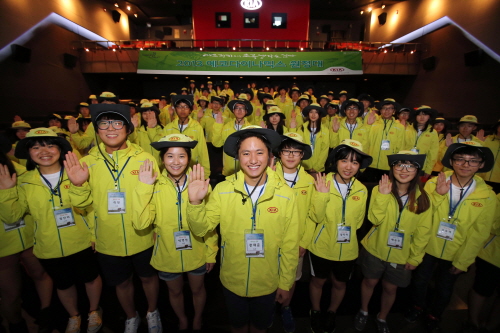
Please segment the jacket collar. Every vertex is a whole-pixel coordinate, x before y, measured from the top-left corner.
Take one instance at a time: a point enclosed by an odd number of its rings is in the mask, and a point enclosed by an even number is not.
[[[168,173],[166,169],[164,169],[161,175],[158,180],[158,184],[161,185],[169,185],[173,187],[174,188],[176,188],[175,182],[171,180],[168,176]],[[187,172],[186,170],[186,174],[188,177],[187,182],[189,182],[189,174],[190,174],[192,170],[189,166]],[[187,190],[187,184],[189,183],[186,183],[186,185],[184,189],[182,191]]]
[[[141,147],[137,145],[132,144],[128,139],[126,142],[127,146],[126,148],[116,151],[112,153],[114,159],[117,155],[119,159],[123,159],[125,157],[130,157],[138,154],[142,152],[143,151]],[[99,159],[103,159],[106,157],[103,157],[101,153],[97,147],[94,147],[89,153],[89,155],[91,155]],[[103,154],[107,154],[106,159],[110,155],[106,152],[104,143],[101,142],[99,145],[100,149],[101,150]]]
[[[298,179],[294,187],[292,188],[299,188],[308,187],[312,182],[307,178],[309,178],[307,173],[301,164],[300,167],[298,174]],[[287,184],[286,179],[285,181],[282,165],[281,163],[276,163],[276,174],[284,184]]]
[[[326,180],[331,182],[330,183],[330,193],[332,194],[340,197],[341,195],[338,190],[334,177],[335,173],[334,174],[333,172],[328,174]],[[359,180],[354,177],[350,179],[352,183],[353,182],[349,196],[363,189],[364,186],[362,184]]]
[[[20,176],[18,181],[22,184],[27,183],[35,185],[45,186],[45,185],[40,176],[39,170],[35,169],[34,170],[28,171]],[[67,176],[66,171],[64,171],[63,176],[63,182],[69,179]]]
[[[475,174],[473,178],[476,182],[476,187],[474,191],[468,195],[466,199],[464,200],[479,199],[484,199],[489,197],[491,192],[487,185],[482,178],[477,175],[479,174]],[[445,174],[446,178],[450,177],[454,172],[455,171],[446,171]],[[437,178],[436,178],[431,181],[435,184],[437,184]]]
[[[267,180],[264,192],[259,200],[260,201],[266,200],[272,198],[274,195],[275,190],[280,188],[285,185],[278,175],[271,169],[268,166],[266,169]],[[225,179],[230,182],[234,187],[235,192],[238,192],[248,196],[248,194],[245,188],[244,177],[244,173],[240,170],[237,174]]]

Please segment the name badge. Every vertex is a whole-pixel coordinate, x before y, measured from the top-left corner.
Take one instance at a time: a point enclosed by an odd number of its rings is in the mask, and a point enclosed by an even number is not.
[[[413,152],[417,153],[418,154],[419,153],[419,149],[418,149],[415,147],[414,147],[410,150]]]
[[[351,227],[349,226],[340,226],[339,224],[338,228],[337,237],[337,243],[350,243]]]
[[[188,250],[192,250],[192,244],[190,232],[189,230],[185,230],[177,231],[174,230],[174,239],[177,252],[178,251]]]
[[[441,221],[438,230],[436,237],[441,238],[449,241],[453,241],[454,239],[455,234],[456,230],[456,225],[447,222]]]
[[[56,222],[57,228],[60,229],[68,227],[71,227],[76,225],[72,210],[71,208],[67,208],[63,209],[58,209],[54,210],[54,215]]]
[[[264,258],[264,235],[263,230],[258,229],[253,231],[251,230],[245,230],[245,249],[246,257],[252,258],[253,257]]]
[[[399,249],[401,250],[403,248],[404,234],[399,232],[390,232],[389,235],[387,245],[392,248]]]
[[[24,219],[20,219],[20,220],[14,223],[10,224],[3,222],[5,232],[7,232],[15,230],[22,228],[26,226]]]
[[[390,148],[390,141],[388,140],[382,140],[381,145],[381,150],[389,150]]]
[[[112,190],[109,190],[107,200],[108,198],[108,214],[125,214],[126,212],[126,197],[125,192],[120,192]]]

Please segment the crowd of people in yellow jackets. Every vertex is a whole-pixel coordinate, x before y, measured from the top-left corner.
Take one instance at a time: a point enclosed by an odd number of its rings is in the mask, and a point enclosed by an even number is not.
[[[53,113],[44,127],[33,128],[25,121],[17,118],[11,129],[17,141],[12,145],[2,137],[0,160],[0,274],[1,313],[8,319],[10,332],[29,332],[21,313],[20,262],[34,282],[41,302],[38,332],[50,332],[52,288],[69,315],[66,333],[77,333],[85,326],[88,333],[100,331],[104,314],[99,304],[103,281],[116,289],[117,299],[127,318],[124,332],[137,332],[141,319],[134,303],[133,274],[139,276],[147,302],[146,318],[149,332],[163,332],[158,306],[159,280],[164,280],[168,288],[168,297],[179,323],[179,332],[202,332],[206,294],[203,277],[218,264],[232,332],[265,332],[273,322],[275,303],[280,303],[284,332],[296,332],[291,306],[296,281],[302,278],[304,256],[310,264],[310,326],[313,333],[335,332],[337,314],[356,263],[362,272],[360,309],[354,319],[354,329],[363,331],[369,318],[368,307],[376,284],[382,283],[381,309],[374,319],[379,332],[390,332],[387,316],[394,303],[398,287],[411,287],[412,305],[404,315],[409,323],[422,319],[430,332],[439,328],[441,317],[450,300],[457,277],[475,263],[475,282],[469,296],[469,317],[464,326],[464,332],[492,332],[500,328],[500,319],[493,310],[490,317],[480,319],[486,299],[492,296],[500,283],[500,193],[500,120],[487,137],[472,114],[460,118],[457,136],[450,135],[451,124],[427,105],[407,109],[390,97],[378,102],[366,93],[351,99],[346,91],[315,96],[313,89],[303,92],[297,86],[256,89],[254,84],[236,94],[225,81],[223,89],[214,89],[210,81],[204,89],[196,89],[194,81],[180,93],[123,105],[113,92],[104,92],[78,105],[78,115],[65,117]],[[194,317],[190,322],[184,308],[184,275],[192,292]],[[76,285],[84,283],[88,302],[88,315],[79,314]],[[330,304],[326,311],[319,306],[326,280],[332,283]],[[374,225],[362,240],[356,236],[366,218]],[[427,298],[427,288],[432,279],[436,285],[435,296]],[[500,299],[495,299],[494,309],[500,309]]]

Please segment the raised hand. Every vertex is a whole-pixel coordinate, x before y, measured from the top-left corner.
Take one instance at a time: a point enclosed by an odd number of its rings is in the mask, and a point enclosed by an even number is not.
[[[375,112],[374,111],[370,111],[368,114],[368,118],[367,123],[368,125],[372,125],[376,120],[376,116],[377,116]]]
[[[200,108],[197,113],[197,118],[198,122],[204,115],[204,113],[203,109]]]
[[[436,188],[435,190],[438,194],[443,195],[445,195],[450,189],[451,183],[451,179],[447,181],[446,179],[446,175],[442,172],[440,172],[437,178]]]
[[[446,140],[445,142],[447,147],[449,147],[452,143],[453,145],[453,140],[451,135],[449,132],[446,136]]]
[[[337,133],[340,128],[340,123],[337,117],[333,117],[332,122],[332,129],[334,133]]]
[[[263,121],[260,122],[260,127],[265,128],[267,128],[266,123]]]
[[[216,123],[221,124],[223,124],[223,121],[222,112],[218,111],[220,112],[217,115],[215,121],[216,119]]]
[[[261,108],[257,108],[255,114],[256,117],[260,117],[261,112]]]
[[[330,190],[330,184],[331,182],[326,180],[326,175],[322,175],[319,171],[316,175],[315,184],[316,190],[319,192],[324,193],[328,193]]]
[[[72,117],[68,120],[67,125],[68,125],[68,129],[72,135],[78,132],[79,128],[79,124],[77,122],[76,118]]]
[[[16,186],[17,180],[16,173],[13,173],[11,176],[7,165],[4,165],[0,164],[0,190],[8,189],[12,188]]]
[[[22,121],[22,119],[19,115],[15,115],[13,118],[14,122],[21,121]]]
[[[388,176],[386,175],[382,175],[382,177],[380,181],[379,182],[379,192],[382,194],[387,194],[391,193],[392,189],[392,184],[390,181]]]
[[[89,172],[88,167],[85,162],[81,165],[76,155],[72,152],[68,152],[66,155],[66,158],[64,162],[64,166],[69,179],[72,184],[79,187],[88,180],[89,176]]]
[[[203,200],[206,196],[208,192],[209,180],[210,179],[204,180],[204,168],[199,164],[193,165],[192,171],[189,176],[188,192],[189,200],[192,205],[197,205],[201,204]]]
[[[137,113],[133,116],[132,116],[131,120],[134,127],[134,128],[138,128],[140,125],[139,119],[140,115],[141,114]]]
[[[476,135],[476,137],[480,140],[484,142],[485,141],[484,130],[484,129],[482,129],[478,131]]]
[[[153,174],[153,162],[148,159],[147,158],[141,166],[140,165],[139,173],[138,177],[141,182],[149,185],[153,185],[158,175],[158,171]]]

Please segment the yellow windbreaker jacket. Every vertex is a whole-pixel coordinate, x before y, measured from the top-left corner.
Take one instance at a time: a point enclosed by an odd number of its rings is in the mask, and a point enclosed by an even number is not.
[[[396,199],[392,193],[388,194],[383,194],[378,191],[378,184],[372,191],[368,217],[373,224],[372,228],[361,242],[367,251],[376,257],[384,261],[404,265],[408,263],[416,267],[420,264],[425,253],[425,248],[429,240],[432,227],[432,206],[427,210],[418,215],[410,211],[407,203],[401,213]],[[387,246],[390,232],[404,233],[403,243],[401,250]],[[417,189],[416,199],[422,194]]]
[[[225,181],[218,184],[208,199],[207,204],[194,205],[188,204],[187,211],[187,220],[193,233],[201,237],[212,231],[220,224],[220,231],[222,239],[221,252],[221,269],[220,276],[222,284],[233,293],[243,297],[253,297],[267,295],[279,289],[289,290],[294,283],[298,260],[299,232],[299,219],[293,190],[286,185],[275,172],[268,168],[265,190],[254,207],[244,185],[244,175],[241,171],[235,176],[227,177]],[[245,232],[252,229],[254,218],[256,231],[263,230],[264,236],[264,258],[258,257],[246,258]]]
[[[340,127],[337,133],[333,132],[333,129],[330,133],[331,139],[331,147],[335,147],[339,145],[344,139],[350,139],[359,141],[363,145],[363,149],[366,153],[369,148],[369,142],[368,140],[371,127],[370,125],[365,125],[360,117],[356,118],[357,123],[356,127],[351,133],[346,124],[346,117],[342,118],[339,118],[340,123]],[[331,127],[331,121],[330,123],[330,129]]]
[[[498,194],[496,198],[497,198],[497,205],[496,212],[490,235],[483,247],[479,252],[478,257],[486,261],[495,266],[500,267],[500,194]]]
[[[109,162],[115,163],[115,172],[109,167],[97,147],[93,147],[87,156],[81,159],[81,163],[85,162],[88,166],[90,175],[88,181],[80,187],[71,185],[69,191],[71,202],[74,207],[83,208],[93,205],[95,216],[95,232],[96,250],[101,253],[116,256],[129,256],[145,250],[153,246],[153,235],[151,227],[141,230],[136,230],[132,224],[132,204],[133,192],[139,182],[138,177],[139,169],[146,159],[152,160],[155,173],[159,171],[156,162],[152,155],[143,151],[140,146],[127,141],[127,148],[113,152],[113,158],[106,156]],[[125,192],[126,213],[108,214],[108,195],[109,191]],[[104,146],[101,142],[100,147],[102,152],[106,154]]]
[[[495,158],[495,163],[493,168],[490,172],[486,173],[482,173],[481,176],[485,181],[500,183],[500,140],[494,135],[489,135],[482,144],[485,146],[490,148]]]
[[[413,126],[409,125],[406,131],[406,147],[412,149],[415,147],[417,148],[419,154],[425,154],[426,158],[423,170],[425,174],[431,174],[438,158],[439,148],[439,141],[437,132],[433,129],[431,132],[432,126],[428,125],[427,129],[422,132],[418,137],[417,132]]]
[[[235,120],[231,120],[223,124],[221,124],[214,122],[213,126],[213,130],[212,143],[215,147],[223,147],[224,144],[228,136],[235,132],[236,132],[235,125]],[[222,175],[227,176],[234,174],[235,170],[239,170],[239,162],[235,159],[224,153],[223,156],[223,168]],[[241,128],[251,125],[245,117],[244,122]]]
[[[309,170],[313,169],[317,172],[323,172],[325,163],[328,156],[330,145],[330,134],[331,130],[322,125],[320,132],[316,134],[313,145],[312,142],[311,134],[308,128],[309,121],[307,121],[301,127],[296,130],[303,138],[305,144],[311,145],[313,152],[313,154],[311,158],[302,162],[303,167],[304,166],[305,170]]]
[[[385,120],[380,117],[371,127],[368,141],[369,143],[369,147],[368,154],[373,157],[373,161],[370,167],[382,170],[389,170],[389,168],[387,156],[398,152],[407,148],[405,144],[405,129],[401,124],[397,123],[393,120]],[[390,142],[388,150],[381,150],[382,140],[387,140]]]
[[[198,268],[206,263],[215,263],[218,249],[218,234],[214,231],[209,232],[203,237],[199,237],[191,233],[192,250],[177,250],[175,245],[174,232],[189,229],[186,219],[186,208],[189,200],[187,186],[181,191],[180,202],[176,185],[169,179],[166,171],[164,171],[154,186],[139,182],[133,193],[133,224],[136,229],[141,230],[154,224],[156,237],[151,265],[161,272],[178,273],[190,271]]]
[[[430,194],[433,206],[433,225],[429,242],[425,251],[432,256],[446,260],[452,261],[453,266],[463,271],[467,271],[468,267],[473,263],[476,257],[488,238],[493,222],[497,203],[494,192],[487,186],[482,178],[476,175],[474,179],[476,182],[476,189],[471,193],[460,203],[455,212],[454,217],[459,220],[453,223],[456,227],[455,235],[453,241],[443,239],[436,237],[441,220],[447,219],[450,211],[450,204],[449,193],[442,196],[435,191],[437,179],[437,176],[426,182],[425,188],[426,192]],[[451,176],[452,171],[444,173],[447,178]]]
[[[152,155],[155,159],[158,165],[161,165],[160,156],[160,152],[152,147],[150,143],[160,140],[164,135],[163,129],[159,124],[154,128],[150,128],[146,126],[142,125],[136,129],[137,137],[137,144],[146,152]]]

